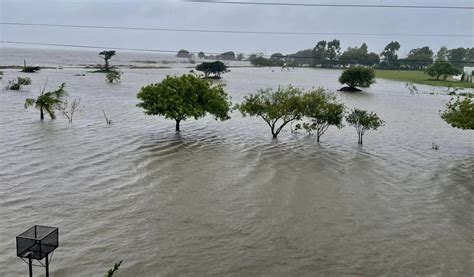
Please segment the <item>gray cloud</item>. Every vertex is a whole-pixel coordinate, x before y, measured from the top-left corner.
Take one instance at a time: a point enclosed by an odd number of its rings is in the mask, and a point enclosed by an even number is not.
[[[12,22],[120,26],[143,27],[275,31],[295,32],[388,33],[468,34],[473,36],[474,16],[473,10],[367,9],[319,7],[283,7],[227,5],[192,3],[177,1],[43,1],[1,0],[1,21]],[[180,33],[166,32],[47,28],[41,27],[1,25],[0,35],[3,40],[124,47],[137,48],[166,49],[171,50],[185,48],[196,51],[219,52],[230,50],[248,52],[262,51],[268,54],[275,52],[291,53],[304,48],[312,48],[317,41],[337,38],[341,40],[343,48],[367,43],[371,51],[380,52],[386,44],[392,40],[398,40],[402,45],[401,53],[406,53],[412,48],[427,45],[436,51],[443,45],[450,47],[474,47],[474,38],[451,37],[342,36],[326,35],[299,36],[281,35],[229,34]],[[427,1],[416,0],[412,1],[373,1],[374,4],[392,4],[427,5]],[[461,6],[473,6],[473,1],[453,0],[447,4]],[[448,1],[430,1],[429,5],[446,5]],[[344,3],[356,3],[367,4],[367,1],[348,1]]]

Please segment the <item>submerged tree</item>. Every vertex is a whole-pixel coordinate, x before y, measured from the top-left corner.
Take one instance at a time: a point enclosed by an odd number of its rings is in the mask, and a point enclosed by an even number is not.
[[[112,57],[116,55],[116,51],[112,50],[107,50],[99,53],[99,55],[103,58],[105,62],[104,69],[105,71],[109,71],[110,69],[109,65],[109,61]]]
[[[123,73],[117,70],[110,70],[106,75],[106,81],[109,83],[120,83],[121,77]]]
[[[304,107],[303,115],[311,120],[311,123],[305,123],[301,126],[309,132],[316,131],[317,142],[319,142],[322,135],[327,131],[330,126],[336,126],[337,128],[341,128],[343,119],[344,118],[345,108],[344,104],[337,103],[334,95],[325,92],[324,89],[319,89],[304,95],[303,99]]]
[[[31,79],[27,77],[19,77],[15,80],[12,80],[8,81],[8,85],[5,88],[5,89],[10,90],[20,90],[22,86],[30,85],[31,83]]]
[[[216,79],[220,79],[222,74],[229,72],[228,68],[223,62],[219,61],[216,61],[212,62],[204,62],[196,66],[196,70],[203,72],[205,76],[205,78],[210,78],[210,74],[214,74],[212,78]]]
[[[441,113],[441,118],[453,127],[463,129],[469,129],[474,130],[474,102],[471,98],[467,97],[462,100],[459,96],[456,100],[452,99],[447,103],[446,110]]]
[[[137,96],[141,101],[137,106],[143,108],[146,115],[161,115],[169,119],[174,119],[176,122],[176,131],[180,131],[180,122],[190,117],[197,119],[203,117],[208,113],[212,115],[217,119],[226,120],[230,118],[228,114],[231,104],[228,96],[221,85],[213,85],[208,80],[202,79],[192,74],[188,74],[177,77],[168,76],[160,83],[152,84],[141,88]]]
[[[263,89],[259,90],[256,94],[252,94],[244,97],[244,101],[235,107],[241,112],[243,116],[261,117],[268,125],[270,127],[273,138],[276,138],[287,124],[295,120],[299,120],[303,115],[303,109],[302,100],[303,90],[291,86],[285,87],[279,87],[275,90],[271,88]]]
[[[36,99],[31,98],[27,98],[24,105],[25,109],[31,106],[33,106],[40,111],[40,119],[43,120],[44,118],[44,112],[46,112],[50,115],[51,119],[55,119],[55,109],[58,109],[63,103],[63,97],[68,94],[65,90],[65,83],[62,83],[59,88],[53,91],[49,92],[45,92],[46,84],[41,93]]]
[[[379,118],[376,113],[370,112],[364,110],[354,109],[346,118],[346,120],[350,125],[355,127],[358,134],[358,143],[363,145],[363,136],[366,131],[372,130],[376,130],[380,127],[384,125],[384,121]]]
[[[341,91],[361,91],[356,87],[370,87],[375,81],[375,73],[373,69],[369,68],[362,67],[356,66],[358,67],[352,67],[344,70],[342,74],[339,78],[339,82],[342,84],[345,84],[349,87],[342,88]]]

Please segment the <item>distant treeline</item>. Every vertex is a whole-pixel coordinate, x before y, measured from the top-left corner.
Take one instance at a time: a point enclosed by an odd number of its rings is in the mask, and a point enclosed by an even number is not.
[[[424,70],[435,61],[447,61],[460,68],[465,66],[474,64],[474,48],[461,48],[449,49],[444,46],[435,54],[428,46],[412,49],[405,58],[398,58],[398,52],[401,45],[398,41],[393,41],[388,44],[380,54],[368,51],[368,47],[365,42],[359,47],[349,47],[346,51],[341,52],[340,40],[335,40],[329,41],[319,41],[313,49],[306,49],[286,56],[279,53],[272,54],[270,58],[266,58],[261,54],[255,54],[251,55],[249,61],[256,66],[280,66],[284,65],[291,66],[303,66],[329,68],[333,68],[346,67],[352,65],[359,65],[375,67],[383,69],[397,69]]]
[[[435,61],[447,61],[459,68],[470,65],[474,65],[474,48],[460,48],[449,49],[443,45],[435,55],[433,50],[426,46],[419,48],[411,49],[406,58],[399,58],[398,53],[401,46],[398,41],[393,41],[388,44],[381,53],[368,52],[368,46],[365,42],[359,47],[350,47],[346,50],[342,52],[340,40],[335,39],[331,41],[322,40],[317,43],[314,48],[302,50],[293,54],[285,55],[281,53],[274,53],[270,57],[266,57],[263,53],[256,53],[245,57],[242,53],[236,54],[232,51],[226,52],[219,55],[214,55],[206,56],[204,52],[199,52],[198,57],[202,59],[225,60],[248,60],[253,66],[277,66],[296,67],[300,66],[330,68],[337,68],[346,67],[352,65],[360,65],[380,68],[381,69],[393,69],[424,70]],[[186,50],[180,50],[176,56],[190,59],[193,55]]]
[[[239,61],[244,60],[244,55],[245,54],[241,53],[236,54],[236,53],[232,51],[228,51],[218,55],[207,55],[203,52],[198,52],[198,57],[202,59],[218,60]],[[193,58],[194,55],[187,50],[181,49],[183,50],[178,51],[177,55],[175,56],[182,58],[189,58],[187,59]]]

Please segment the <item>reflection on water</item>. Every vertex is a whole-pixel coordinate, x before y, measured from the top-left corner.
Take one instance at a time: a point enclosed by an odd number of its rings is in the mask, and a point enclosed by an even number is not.
[[[122,84],[108,85],[101,74],[88,74],[83,77],[73,76],[83,70],[45,70],[31,76],[35,84],[18,93],[2,91],[0,105],[0,265],[2,275],[14,276],[26,273],[26,266],[15,257],[15,235],[33,224],[46,224],[60,227],[60,244],[51,266],[54,276],[86,276],[101,274],[117,260],[124,259],[120,272],[125,276],[141,276],[195,274],[252,275],[266,274],[373,275],[426,275],[469,276],[474,270],[474,181],[474,132],[453,129],[440,120],[438,112],[450,97],[439,95],[409,95],[402,83],[379,80],[366,94],[337,94],[349,106],[376,111],[388,123],[378,132],[366,134],[366,145],[359,148],[355,131],[349,127],[340,130],[330,129],[319,146],[314,139],[303,134],[283,133],[278,141],[272,141],[268,128],[262,120],[242,117],[234,112],[231,121],[217,122],[210,118],[184,122],[180,136],[174,133],[174,123],[157,117],[147,117],[136,106],[136,94],[141,86],[187,70],[183,68],[162,70],[125,70]],[[261,87],[291,84],[305,88],[323,86],[336,91],[339,71],[302,69],[286,72],[276,70],[235,68],[225,78],[226,88],[235,102]],[[37,95],[39,86],[48,77],[48,86],[53,87],[64,81],[72,97],[80,98],[85,106],[72,125],[62,119],[40,122],[37,111],[23,109],[23,99]],[[102,113],[103,108],[114,122],[110,127],[105,124]],[[4,79],[11,79],[20,73],[6,70]],[[431,149],[432,141],[441,146],[439,152]]]

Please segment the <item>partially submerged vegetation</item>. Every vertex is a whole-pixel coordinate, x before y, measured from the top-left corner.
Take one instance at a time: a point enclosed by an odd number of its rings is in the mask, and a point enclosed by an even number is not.
[[[162,82],[149,85],[142,87],[137,96],[141,101],[137,106],[144,109],[145,114],[150,115],[160,115],[166,118],[175,120],[176,126],[176,131],[180,132],[180,123],[189,118],[199,119],[203,117],[207,114],[213,115],[216,119],[225,120],[230,118],[228,114],[230,109],[231,103],[229,97],[225,92],[221,85],[214,85],[208,81],[192,74],[178,76],[167,76]]]
[[[62,83],[55,91],[45,92],[46,84],[43,88],[40,95],[36,98],[27,98],[24,105],[25,109],[33,106],[40,111],[40,120],[44,120],[44,112],[48,113],[52,120],[56,118],[55,114],[55,110],[59,110],[59,109],[63,103],[63,97],[67,95],[67,93],[65,90],[65,83]]]
[[[121,77],[123,73],[117,70],[111,70],[107,72],[106,77],[106,81],[109,83],[120,83],[121,79]]]
[[[370,87],[375,81],[375,74],[373,69],[359,66],[355,67],[352,67],[344,70],[341,75],[339,79],[339,83],[348,85],[340,89],[340,91],[346,91],[353,92],[362,91],[356,87],[364,87],[362,88]]]
[[[99,53],[99,57],[100,55],[104,60],[105,63],[103,68],[102,71],[105,72],[109,72],[110,70],[109,60],[114,56],[116,55],[116,51],[112,50],[107,50]]]
[[[463,129],[467,129],[474,130],[474,102],[471,98],[467,97],[463,99],[459,97],[455,99],[451,99],[446,106],[446,110],[441,113],[441,118],[453,127]]]
[[[366,110],[353,109],[350,114],[346,117],[346,121],[347,121],[349,125],[354,126],[357,132],[358,136],[358,143],[362,145],[363,143],[363,137],[366,132],[372,130],[376,130],[380,127],[384,125],[384,121],[380,119],[376,113],[365,111]]]
[[[228,67],[223,62],[219,61],[215,61],[213,62],[204,62],[196,66],[196,70],[204,73],[205,78],[220,79],[221,79],[221,75],[229,72]]]
[[[17,77],[17,79],[8,81],[8,85],[4,88],[7,90],[14,90],[18,91],[19,90],[24,86],[30,85],[31,83],[31,78],[27,77]]]
[[[272,137],[276,139],[285,126],[295,120],[301,119],[303,115],[303,103],[302,98],[305,92],[290,85],[287,87],[279,87],[275,90],[271,88],[263,89],[259,90],[256,94],[251,94],[245,97],[243,102],[235,106],[242,114],[244,116],[260,117],[265,121],[270,128]]]

